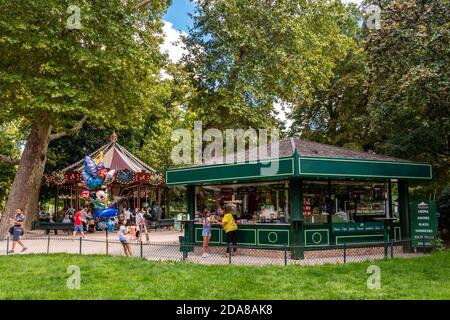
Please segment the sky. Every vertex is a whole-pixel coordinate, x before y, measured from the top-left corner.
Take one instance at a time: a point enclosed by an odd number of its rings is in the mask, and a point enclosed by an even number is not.
[[[182,48],[176,43],[180,41],[180,36],[187,33],[190,27],[192,27],[192,21],[188,14],[193,14],[195,7],[195,0],[172,0],[172,3],[163,19],[165,24],[163,29],[165,36],[164,44],[161,46],[161,50],[168,53],[170,59],[174,62],[178,62],[184,52]],[[287,130],[291,126],[291,122],[286,119],[286,114],[280,105],[275,105],[275,110],[279,113],[278,118],[284,122]],[[361,4],[362,0],[341,0],[346,3],[350,3]]]

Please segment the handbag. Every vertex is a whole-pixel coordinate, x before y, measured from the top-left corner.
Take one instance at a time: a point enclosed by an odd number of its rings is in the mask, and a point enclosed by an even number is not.
[[[12,226],[11,228],[10,226],[9,232],[12,236],[14,232],[14,226]]]

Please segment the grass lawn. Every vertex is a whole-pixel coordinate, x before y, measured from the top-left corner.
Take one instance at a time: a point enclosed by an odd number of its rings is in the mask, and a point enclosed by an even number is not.
[[[61,254],[49,255],[21,255],[0,257],[0,299],[450,299],[450,250],[412,259],[399,259],[341,265],[330,265],[306,267],[296,266],[208,266],[191,264],[141,261],[140,259],[104,256],[85,256]],[[381,270],[381,289],[367,289],[367,267],[372,264],[379,266]],[[69,290],[65,284],[69,276],[66,269],[71,265],[78,265],[81,271],[81,288],[77,290]]]

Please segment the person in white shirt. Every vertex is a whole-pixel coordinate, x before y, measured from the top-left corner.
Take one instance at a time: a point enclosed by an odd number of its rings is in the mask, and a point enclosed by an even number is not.
[[[121,220],[119,223],[119,227],[118,236],[119,240],[122,244],[124,249],[124,252],[127,257],[131,257],[132,255],[132,253],[130,245],[128,242],[128,238],[127,234],[129,233],[129,227],[126,227],[125,225],[125,221]]]
[[[137,240],[140,240],[141,236],[143,232],[145,233],[147,242],[149,241],[148,230],[147,231],[146,221],[140,209],[138,209],[136,214],[136,218],[137,234]]]
[[[131,220],[131,214],[132,214],[129,208],[127,208],[125,212],[125,224]]]

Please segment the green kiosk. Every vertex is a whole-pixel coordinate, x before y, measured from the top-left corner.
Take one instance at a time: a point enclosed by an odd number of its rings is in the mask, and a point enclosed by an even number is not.
[[[408,195],[408,183],[412,181],[428,181],[432,179],[432,169],[430,164],[413,162],[376,154],[372,152],[364,152],[302,140],[296,137],[279,141],[279,157],[265,160],[252,160],[247,153],[245,162],[197,165],[166,170],[166,182],[168,186],[186,186],[188,212],[191,222],[186,224],[185,239],[187,243],[202,243],[200,218],[204,209],[214,210],[219,206],[230,205],[238,225],[238,245],[279,249],[287,245],[303,247],[298,256],[302,257],[303,250],[313,250],[334,244],[376,242],[411,238],[410,209]],[[211,244],[225,244],[224,232],[219,225],[213,225]],[[268,160],[277,170],[264,170]]]

